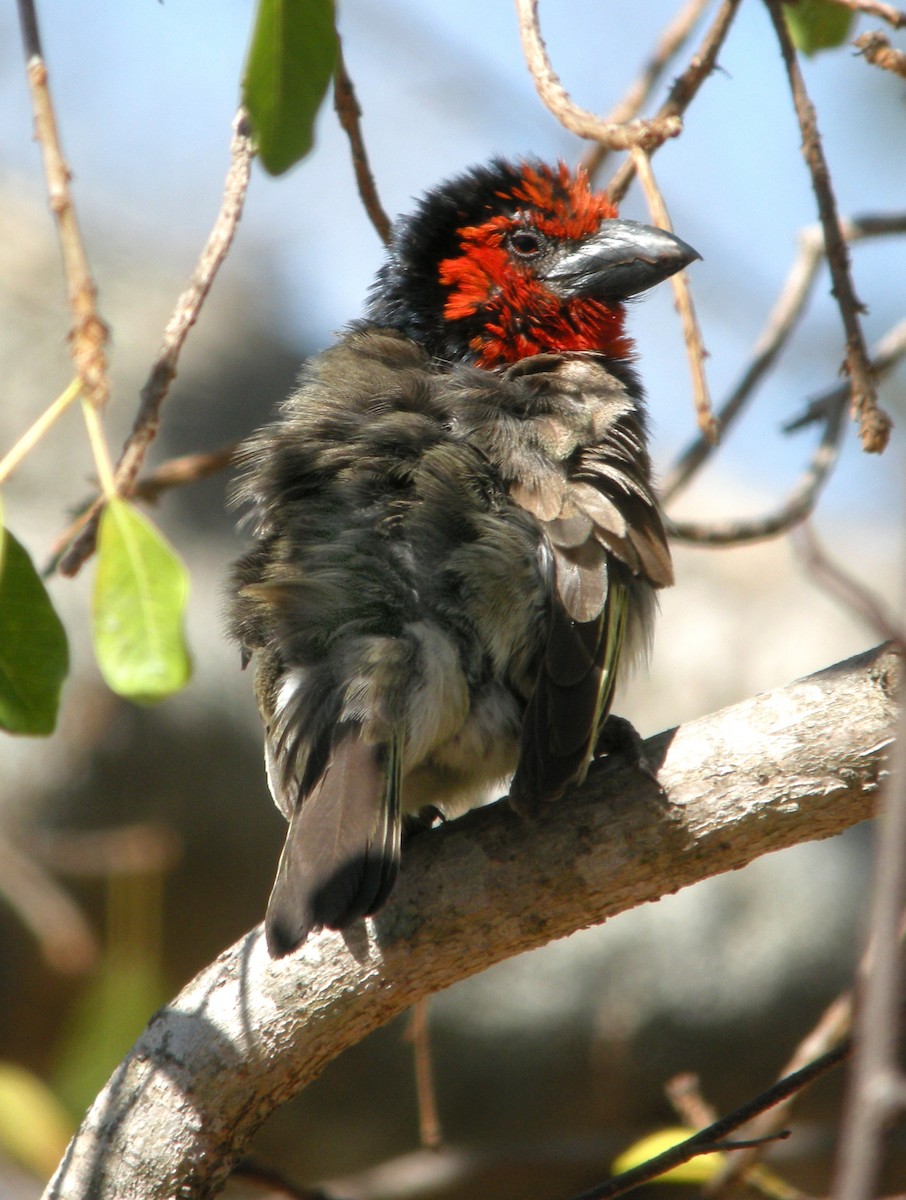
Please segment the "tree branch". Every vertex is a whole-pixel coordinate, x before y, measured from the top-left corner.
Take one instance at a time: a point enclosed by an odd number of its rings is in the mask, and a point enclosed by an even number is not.
[[[362,112],[353,83],[346,68],[341,41],[338,45],[336,65],[334,75],[334,108],[340,123],[349,140],[353,166],[360,198],[371,222],[383,244],[388,245],[391,238],[391,221],[381,203],[369,161],[361,127]]]
[[[718,442],[720,427],[714,416],[704,365],[707,355],[690,288],[687,271],[683,270],[671,276],[670,281],[674,295],[675,308],[680,318],[689,362],[694,407],[702,436],[714,445]],[[654,224],[673,233],[673,226],[665,201],[655,178],[648,152],[637,146],[630,151]]]
[[[627,123],[637,115],[653,90],[671,60],[683,46],[710,0],[686,0],[681,8],[661,30],[651,55],[644,65],[639,75],[605,119],[607,123],[622,125]],[[606,144],[597,141],[583,156],[582,163],[592,178],[596,175],[611,150]]]
[[[838,458],[844,429],[843,415],[851,386],[846,382],[824,392],[810,403],[803,413],[784,425],[784,432],[791,433],[819,420],[824,424],[822,436],[798,482],[786,500],[773,512],[762,517],[716,522],[675,521],[669,518],[666,523],[668,533],[676,539],[705,546],[736,545],[766,539],[791,530],[810,516]],[[906,319],[890,329],[878,345],[871,365],[876,378],[880,379],[895,366],[906,353]]]
[[[130,496],[150,445],[158,433],[161,409],[176,374],[182,348],[231,246],[242,212],[249,182],[254,151],[245,110],[240,108],[234,120],[230,154],[231,158],[220,209],[208,238],[186,287],[179,297],[164,332],[162,343],[140,395],[139,407],[132,429],[116,465],[115,482],[117,495]],[[59,567],[63,575],[74,576],[94,551],[105,497],[101,496],[93,504],[82,522],[77,536],[60,560]]]
[[[679,119],[691,103],[704,81],[716,67],[717,57],[742,0],[723,0],[701,44],[683,73],[674,81],[667,98],[654,117],[654,122],[664,122],[672,118]],[[614,203],[620,204],[635,176],[635,165],[629,157],[615,173],[604,191]]]
[[[814,225],[802,229],[798,235],[799,247],[793,264],[738,381],[721,406],[716,417],[721,433],[725,435],[767,372],[771,369],[796,329],[811,295],[826,252],[822,226]],[[681,454],[662,482],[660,492],[662,499],[667,501],[686,485],[714,451],[715,445],[700,433]],[[906,213],[866,214],[840,220],[841,235],[850,244],[879,236],[906,233]]]
[[[226,951],[157,1014],[92,1106],[45,1194],[45,1200],[139,1200],[207,1198],[219,1189],[253,1133],[270,1113],[319,1074],[330,1060],[421,998],[507,958],[785,846],[832,835],[869,816],[894,732],[900,661],[883,647],[730,709],[649,739],[644,753],[659,772],[666,799],[646,775],[631,769],[593,771],[585,785],[532,821],[520,818],[499,802],[412,839],[392,902],[376,917],[342,935],[323,931],[286,960],[270,961],[259,927]]]
[[[892,422],[878,406],[875,382],[870,365],[859,318],[864,307],[856,296],[850,270],[850,258],[841,229],[833,187],[818,128],[816,114],[807,92],[798,60],[779,0],[764,0],[775,30],[787,74],[802,139],[802,153],[809,171],[825,242],[833,294],[840,312],[846,338],[845,368],[850,382],[852,417],[859,421],[862,446],[868,452],[881,453],[887,445]]]
[[[541,34],[538,19],[538,0],[516,0],[516,5],[520,36],[526,61],[540,99],[567,130],[582,138],[593,139],[610,149],[627,149],[636,145],[653,149],[681,132],[682,123],[678,114],[660,115],[652,120],[635,120],[624,124],[606,120],[579,106],[573,101],[552,67]]]

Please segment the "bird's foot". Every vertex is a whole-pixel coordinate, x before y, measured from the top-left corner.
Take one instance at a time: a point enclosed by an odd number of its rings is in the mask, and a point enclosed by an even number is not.
[[[443,811],[435,805],[429,804],[420,808],[417,812],[404,814],[402,820],[402,839],[403,843],[407,842],[410,838],[428,830],[436,825],[446,823],[447,818]]]
[[[606,755],[607,759],[604,769],[626,766],[638,770],[655,784],[661,794],[665,794],[655,769],[645,754],[644,741],[632,723],[627,719],[610,713],[605,721],[598,738],[595,749],[596,758]]]

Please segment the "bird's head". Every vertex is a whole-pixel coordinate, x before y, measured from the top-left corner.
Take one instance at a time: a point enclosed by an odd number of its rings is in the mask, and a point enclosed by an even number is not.
[[[443,361],[470,362],[489,369],[541,352],[594,351],[616,359],[629,357],[632,347],[624,331],[624,301],[675,273],[700,256],[689,245],[664,230],[618,218],[616,208],[603,194],[592,191],[585,171],[572,174],[564,163],[554,167],[538,163],[495,161],[444,184],[427,195],[412,214],[396,223],[387,260],[375,283],[368,312],[369,319],[401,330]]]

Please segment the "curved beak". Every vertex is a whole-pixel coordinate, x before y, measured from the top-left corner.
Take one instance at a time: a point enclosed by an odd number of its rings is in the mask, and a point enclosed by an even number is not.
[[[669,277],[702,256],[690,246],[668,231],[630,220],[612,219],[602,221],[597,233],[559,256],[543,274],[544,281],[564,297],[592,296],[603,299],[620,300],[644,291]]]

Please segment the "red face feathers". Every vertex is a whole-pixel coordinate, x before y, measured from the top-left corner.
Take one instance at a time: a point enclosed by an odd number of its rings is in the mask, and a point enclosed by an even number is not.
[[[633,345],[623,332],[623,299],[665,278],[699,256],[671,234],[617,218],[616,207],[601,194],[592,191],[585,171],[572,175],[564,163],[555,168],[538,163],[510,164],[498,161],[444,184],[425,198],[412,216],[396,223],[389,259],[375,284],[368,316],[374,321],[401,329],[442,360],[472,362],[484,368],[496,368],[540,352],[587,351],[618,360],[630,357]]]

